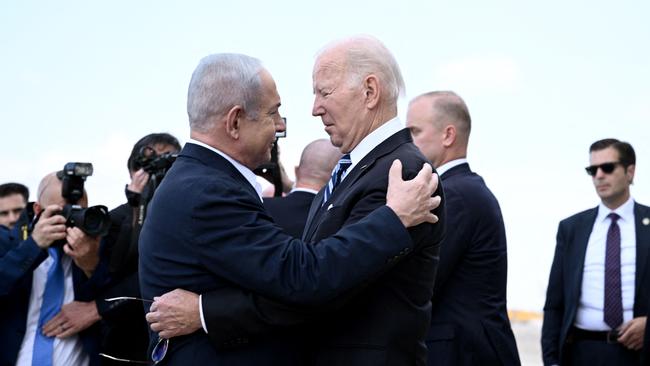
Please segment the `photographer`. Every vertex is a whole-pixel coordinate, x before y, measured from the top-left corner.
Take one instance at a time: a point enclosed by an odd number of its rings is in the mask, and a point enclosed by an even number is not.
[[[111,228],[106,238],[107,245],[110,249],[108,257],[110,275],[112,279],[111,283],[102,295],[102,298],[129,297],[140,297],[138,274],[138,241],[140,230],[145,219],[147,205],[181,147],[177,139],[172,135],[165,133],[154,133],[141,138],[133,147],[127,163],[131,180],[125,189],[127,202],[110,211],[111,221]],[[102,333],[101,352],[115,358],[130,360],[147,360],[148,334],[142,303],[127,300],[109,301],[97,300],[98,306],[102,319]],[[104,358],[103,364],[123,365],[125,363]]]
[[[69,204],[78,204],[83,207],[87,207],[87,197],[81,185],[78,201],[72,202],[66,196],[61,174],[52,173],[43,178],[38,189],[38,196],[33,208],[37,218],[31,226],[26,239],[16,237],[0,242],[0,325],[0,342],[3,350],[0,354],[0,365],[64,364],[69,365],[95,365],[100,363],[97,354],[99,328],[93,325],[99,318],[94,300],[98,290],[105,282],[107,277],[107,268],[100,260],[100,236],[88,235],[78,227],[71,227],[69,216],[63,217],[64,207],[69,210]],[[80,208],[74,208],[78,212],[85,212]]]

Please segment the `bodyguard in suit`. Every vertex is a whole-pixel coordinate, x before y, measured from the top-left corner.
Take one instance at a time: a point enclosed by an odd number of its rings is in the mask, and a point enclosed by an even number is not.
[[[296,182],[293,188],[287,196],[281,197],[264,198],[264,206],[276,223],[288,233],[296,237],[301,237],[313,199],[318,191],[325,185],[330,178],[330,173],[338,161],[341,155],[338,149],[326,139],[320,139],[311,142],[303,149],[299,164],[295,169]]]
[[[411,130],[415,144],[436,167],[444,187],[448,230],[441,246],[440,262],[434,290],[431,325],[427,335],[428,365],[520,365],[516,344],[508,317],[506,303],[507,267],[507,250],[505,229],[499,203],[480,176],[471,170],[466,157],[471,125],[471,118],[465,102],[455,93],[448,91],[439,91],[420,95],[410,102],[407,117],[407,125]]]
[[[593,143],[590,148],[590,165],[586,169],[602,202],[596,207],[579,213],[560,222],[557,237],[557,244],[549,279],[542,332],[542,343],[544,365],[638,365],[646,324],[649,284],[647,262],[650,245],[650,208],[635,202],[630,194],[630,186],[633,182],[635,170],[635,154],[631,144],[614,139],[603,139]]]
[[[79,228],[66,228],[64,217],[57,214],[66,202],[62,195],[62,183],[53,172],[44,178],[39,185],[37,201],[34,205],[35,214],[40,214],[40,218],[31,231],[15,230],[0,241],[0,325],[0,365],[99,365],[98,346],[99,329],[96,323],[99,318],[94,300],[97,292],[105,281],[107,271],[105,265],[99,261],[99,238],[87,236]],[[52,246],[55,241],[65,240],[63,246]],[[79,204],[85,206],[88,199],[84,196]]]
[[[407,175],[417,177],[411,181],[402,181],[400,164],[391,158],[383,161],[384,168],[373,179],[391,183],[389,191],[357,192],[356,198],[364,193],[377,204],[364,210],[352,224],[337,228],[310,245],[283,232],[273,221],[264,208],[252,169],[270,159],[270,151],[276,132],[285,129],[279,114],[280,99],[271,76],[255,58],[234,54],[216,54],[204,58],[193,73],[188,94],[188,113],[190,121],[191,137],[155,194],[140,237],[140,281],[143,298],[151,299],[177,288],[199,293],[240,288],[273,299],[281,299],[306,306],[327,302],[400,264],[408,252],[424,250],[430,244],[412,240],[406,227],[429,228],[438,218],[430,211],[438,206],[440,199],[430,197],[438,186],[430,167],[408,163]],[[184,325],[192,333],[170,339],[168,350],[163,360],[166,364],[283,365],[291,364],[295,350],[277,334],[257,342],[239,338],[232,341],[243,346],[218,352],[210,340],[225,335],[210,329],[202,330],[202,317],[216,307],[232,307],[238,305],[227,297],[200,298],[191,296],[180,302],[193,314]],[[164,300],[153,304],[147,317],[153,324],[152,344],[159,336],[167,338],[170,334],[157,326],[164,320],[157,317],[169,303]],[[178,299],[188,292],[177,292],[164,298]],[[408,271],[419,271],[420,267],[412,266]]]

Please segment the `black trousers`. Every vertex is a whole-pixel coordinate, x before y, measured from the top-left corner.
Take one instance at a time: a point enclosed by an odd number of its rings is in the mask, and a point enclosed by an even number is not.
[[[562,365],[581,366],[601,366],[610,365],[623,366],[632,365],[636,366],[640,365],[640,352],[627,349],[619,343],[608,343],[604,341],[582,340],[577,340],[569,345],[564,358],[567,361]]]

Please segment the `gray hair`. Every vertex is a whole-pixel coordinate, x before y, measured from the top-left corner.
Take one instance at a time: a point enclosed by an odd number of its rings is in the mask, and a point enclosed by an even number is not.
[[[386,100],[391,103],[396,103],[399,96],[404,94],[405,86],[403,78],[398,64],[393,55],[383,43],[374,37],[366,35],[360,35],[330,43],[320,54],[339,46],[345,46],[346,64],[348,73],[351,78],[350,81],[358,83],[370,74],[376,75],[386,88],[387,92]]]
[[[187,111],[191,130],[206,132],[211,128],[210,117],[222,115],[236,105],[241,105],[251,119],[257,119],[261,80],[259,73],[263,68],[261,61],[255,58],[241,54],[222,53],[207,56],[202,59],[194,71],[188,88]]]

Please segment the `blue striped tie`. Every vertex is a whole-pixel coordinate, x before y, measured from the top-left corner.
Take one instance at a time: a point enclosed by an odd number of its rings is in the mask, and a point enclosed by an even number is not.
[[[64,297],[64,273],[60,258],[62,254],[61,249],[49,248],[48,252],[53,259],[53,263],[48,272],[47,279],[43,295],[43,301],[41,306],[39,319],[35,335],[32,358],[32,365],[47,366],[51,366],[53,361],[53,346],[54,338],[45,336],[42,332],[42,327],[60,311]]]
[[[325,187],[323,204],[328,201],[332,193],[341,181],[342,176],[345,172],[352,164],[351,159],[349,154],[344,154],[341,158],[332,173],[331,178],[327,186]]]

